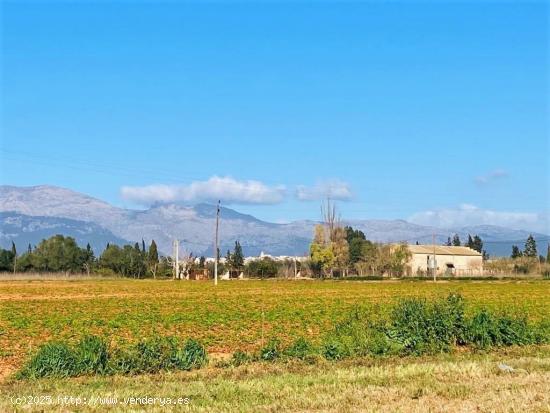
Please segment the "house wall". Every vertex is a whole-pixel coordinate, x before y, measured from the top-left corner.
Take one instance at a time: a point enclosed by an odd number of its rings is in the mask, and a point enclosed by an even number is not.
[[[436,255],[437,267],[437,275],[445,275],[447,271],[447,264],[454,264],[454,270],[452,270],[452,275],[459,276],[476,276],[483,275],[483,262],[481,256],[449,255]],[[433,254],[425,254],[413,253],[409,265],[414,275],[419,273],[419,269],[425,273],[426,273],[429,265],[427,260],[432,258]]]

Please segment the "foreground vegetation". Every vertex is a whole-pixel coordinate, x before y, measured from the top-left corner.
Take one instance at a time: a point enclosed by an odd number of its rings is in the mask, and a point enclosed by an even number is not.
[[[424,357],[386,358],[361,358],[335,362],[321,361],[314,364],[296,360],[283,363],[256,363],[228,368],[211,367],[190,372],[172,372],[134,376],[96,376],[70,380],[64,379],[43,379],[31,381],[13,381],[0,388],[0,411],[13,411],[16,407],[12,402],[16,396],[29,395],[52,397],[52,405],[19,405],[20,411],[64,411],[97,412],[104,411],[121,412],[130,410],[129,403],[132,397],[143,401],[144,396],[162,399],[154,405],[133,404],[133,410],[159,412],[170,411],[215,412],[238,411],[247,412],[302,411],[338,412],[343,411],[374,411],[397,412],[425,411],[440,412],[446,411],[537,412],[548,411],[550,404],[550,346],[534,347],[516,347],[489,353],[460,353]],[[188,399],[185,405],[160,404],[178,398]],[[60,406],[66,396],[72,396],[74,400]],[[99,404],[101,399],[110,404]],[[502,365],[512,368],[503,370]]]
[[[457,346],[485,349],[507,346],[520,346],[550,343],[550,319],[535,323],[523,317],[495,313],[485,308],[473,311],[470,317],[466,315],[466,304],[461,295],[452,293],[447,297],[430,302],[419,298],[402,299],[392,308],[387,316],[354,312],[324,335],[320,346],[316,346],[303,337],[297,338],[290,346],[282,347],[278,338],[273,338],[256,354],[248,354],[240,350],[235,352],[227,365],[239,365],[256,361],[274,361],[296,359],[314,362],[319,356],[329,361],[366,356],[419,355],[451,352]],[[119,348],[111,349],[105,339],[95,336],[86,336],[74,348],[64,342],[53,342],[43,345],[18,374],[18,378],[67,377],[85,375],[157,373],[161,371],[188,370],[204,367],[207,362],[207,355],[203,346],[191,338],[182,345],[176,337],[156,338],[139,342],[129,348]]]

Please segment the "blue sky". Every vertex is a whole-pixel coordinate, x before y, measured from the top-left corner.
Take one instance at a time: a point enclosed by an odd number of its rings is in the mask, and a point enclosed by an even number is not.
[[[224,203],[267,220],[278,221],[319,217],[319,201],[328,194],[337,199],[344,218],[401,218],[440,225],[491,223],[550,232],[549,124],[548,3],[449,2],[316,2],[191,2],[102,2],[2,2],[2,76],[1,181],[13,185],[51,184],[71,188],[125,207],[144,207],[157,201],[190,203],[222,198]]]

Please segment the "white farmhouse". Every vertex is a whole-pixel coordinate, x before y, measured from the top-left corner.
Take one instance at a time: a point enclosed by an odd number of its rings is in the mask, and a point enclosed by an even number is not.
[[[462,246],[416,245],[409,245],[408,247],[411,254],[411,258],[408,265],[413,274],[431,274],[432,262],[435,252],[436,270],[436,274],[440,275],[455,276],[478,276],[483,275],[483,261],[482,254],[470,248]]]

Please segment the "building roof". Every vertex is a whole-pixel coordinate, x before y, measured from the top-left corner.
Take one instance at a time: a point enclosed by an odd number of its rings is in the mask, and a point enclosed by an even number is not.
[[[481,256],[481,253],[468,247],[462,246],[445,246],[435,245],[435,255],[449,255],[472,256]],[[425,254],[434,255],[434,245],[408,245],[410,252],[414,254]]]

